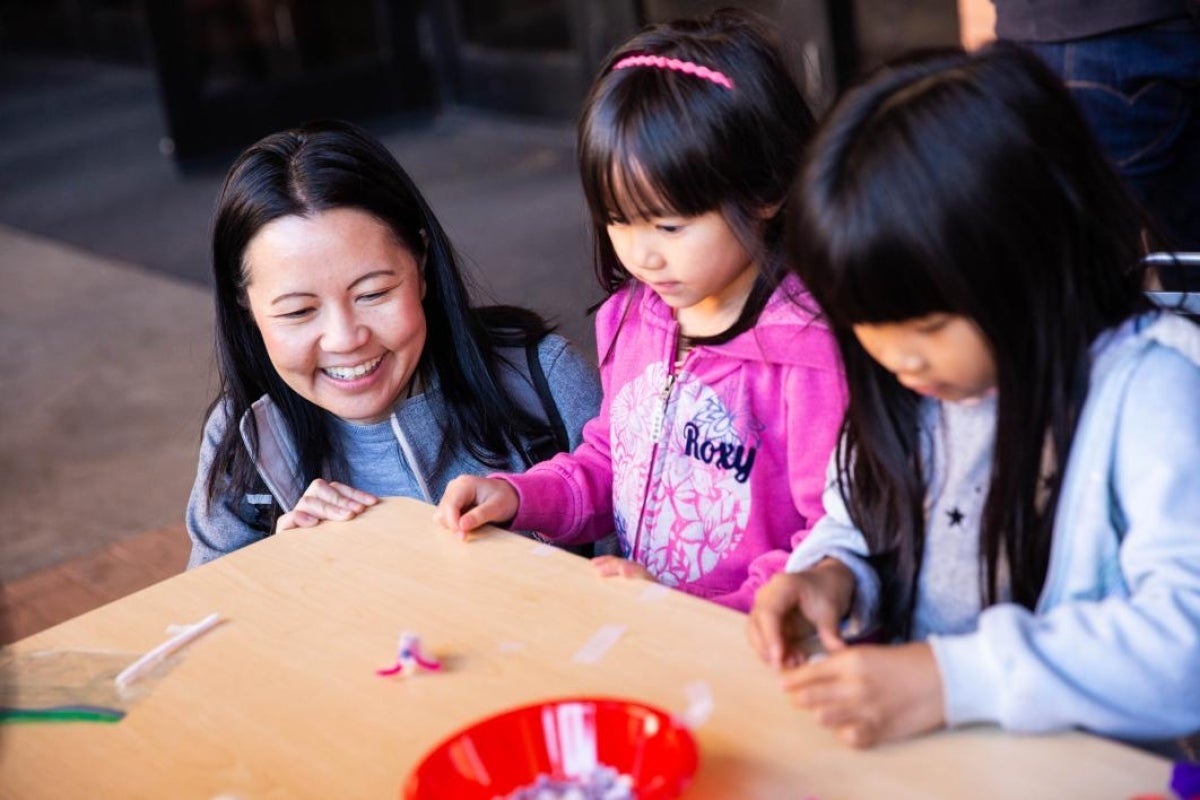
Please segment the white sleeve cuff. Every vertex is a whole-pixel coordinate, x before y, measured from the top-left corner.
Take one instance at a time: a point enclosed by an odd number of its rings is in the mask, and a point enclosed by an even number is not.
[[[988,657],[986,640],[976,633],[951,636],[930,636],[928,640],[941,676],[946,725],[952,727],[974,723],[999,723],[1003,698],[1004,678],[1002,666],[995,660]]]

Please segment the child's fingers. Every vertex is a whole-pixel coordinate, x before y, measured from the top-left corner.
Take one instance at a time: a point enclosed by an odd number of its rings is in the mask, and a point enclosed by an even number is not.
[[[519,500],[515,489],[503,480],[482,478],[471,476],[461,476],[451,481],[444,492],[434,516],[435,521],[451,531],[466,533],[489,523],[504,524],[516,515]]]
[[[442,527],[448,530],[457,530],[458,526],[458,513],[457,509],[446,505],[445,495],[436,508],[433,515],[433,520]]]
[[[770,666],[777,669],[782,668],[793,649],[789,645],[789,640],[805,634],[803,618],[798,612],[797,576],[782,573],[775,576],[759,589],[749,616],[749,624],[753,633],[751,644],[762,659]]]
[[[620,559],[609,555],[601,555],[592,559],[591,563],[595,571],[599,576],[606,577],[611,577],[619,575]]]
[[[840,632],[839,627],[836,621],[823,620],[817,627],[816,631],[819,639],[823,647],[830,652],[835,652],[839,650],[845,649],[847,645]]]
[[[756,604],[750,615],[748,625],[748,635],[751,645],[760,658],[771,667],[776,669],[781,668],[786,649],[781,624],[781,617],[770,610]]]
[[[845,744],[858,749],[872,747],[880,741],[880,731],[877,725],[868,721],[858,720],[857,721],[837,727],[836,732],[837,737]]]
[[[805,662],[806,657],[801,654],[794,652],[788,652],[784,654],[780,668],[783,669],[793,669],[799,666]]]
[[[458,527],[463,533],[472,531],[486,524],[502,519],[496,510],[498,503],[494,498],[488,498],[460,517]]]
[[[618,566],[618,570],[621,577],[630,578],[639,578],[644,577],[645,573],[639,566],[628,561],[621,561]]]
[[[460,531],[462,511],[475,503],[476,496],[475,479],[469,476],[461,476],[450,481],[443,493],[434,516],[435,520],[449,531]]]
[[[630,560],[608,555],[604,555],[593,558],[592,564],[597,574],[603,577],[619,577],[631,579],[655,580],[643,566]]]
[[[515,489],[505,481],[498,479],[475,479],[473,497],[475,505],[459,518],[459,530],[465,533],[490,523],[505,525],[514,518],[518,510],[519,500]]]
[[[818,686],[836,684],[838,673],[835,667],[831,667],[832,660],[827,658],[822,660],[812,659],[795,668],[783,671],[780,676],[780,685],[783,690],[795,696],[799,693],[807,692]]]
[[[454,531],[458,529],[458,512],[455,508],[445,505],[445,496],[434,511],[433,520],[445,529]]]
[[[837,697],[818,698],[810,702],[807,707],[814,710],[817,722],[824,727],[839,728],[846,726],[859,726],[865,722],[863,710],[855,705],[844,701]]]
[[[773,666],[770,661],[770,656],[771,652],[769,638],[759,627],[755,618],[753,616],[748,617],[746,629],[747,639],[752,649],[761,661]]]
[[[813,712],[820,724],[827,727],[834,727],[859,721],[862,715],[862,708],[847,697],[844,688],[836,682],[827,681],[786,691],[791,702],[797,708]]]
[[[747,629],[747,636],[751,647],[764,663],[778,671],[797,667],[808,660],[810,636],[797,631],[799,614],[787,613],[781,616],[765,616],[761,614],[751,617]]]
[[[822,646],[826,651],[832,652],[844,649],[846,645],[841,633],[841,621],[838,610],[826,597],[816,596],[811,598],[805,609],[809,622],[810,629],[815,630],[816,635]]]
[[[460,516],[458,522],[457,528],[460,532],[465,533],[472,531],[488,522],[488,516],[485,510],[481,510],[481,506],[476,508]]]

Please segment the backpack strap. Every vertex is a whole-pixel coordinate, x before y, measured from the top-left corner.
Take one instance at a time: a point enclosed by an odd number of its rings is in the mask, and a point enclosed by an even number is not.
[[[570,441],[563,421],[551,393],[547,378],[541,365],[538,351],[540,341],[533,341],[526,344],[525,349],[529,374],[552,431],[552,440],[544,443],[534,443],[531,448],[531,452],[526,454],[526,459],[530,465],[549,458],[558,453],[570,451]],[[588,558],[594,557],[595,549],[594,543],[579,545],[560,545],[561,549]]]
[[[568,452],[570,448],[569,438],[563,421],[551,393],[547,378],[541,365],[538,352],[540,341],[533,341],[526,344],[525,349],[530,376],[544,410],[546,418],[551,427],[557,452]]]
[[[231,498],[231,512],[248,527],[265,537],[273,534],[276,523],[284,511],[260,475],[256,474],[249,492],[237,498]]]

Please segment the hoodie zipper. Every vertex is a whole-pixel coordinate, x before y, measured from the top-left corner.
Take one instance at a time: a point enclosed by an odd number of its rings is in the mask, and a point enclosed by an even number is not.
[[[665,383],[659,394],[660,401],[656,408],[651,430],[653,444],[650,456],[650,466],[643,491],[636,530],[630,555],[630,560],[637,561],[637,557],[647,504],[656,473],[655,468],[657,464],[662,435],[664,430],[666,413],[669,405],[671,393],[677,377],[676,357],[679,345],[678,334],[678,325],[676,322],[674,329],[673,343],[668,354],[668,368]]]
[[[651,436],[657,445],[658,441],[662,435],[668,403],[670,398],[670,393],[676,379],[676,375],[673,364],[668,372],[664,386],[660,393],[660,403],[657,408],[653,422]]]

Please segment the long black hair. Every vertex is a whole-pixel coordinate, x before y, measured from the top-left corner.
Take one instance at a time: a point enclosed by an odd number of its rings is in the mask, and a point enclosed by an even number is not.
[[[995,449],[981,528],[981,598],[986,605],[997,602],[1003,566],[1008,564],[1012,600],[1033,609],[1044,584],[1061,477],[1089,383],[1089,347],[1098,334],[1148,306],[1140,287],[1143,215],[1107,162],[1065,89],[1035,56],[1014,46],[997,44],[970,55],[955,50],[885,67],[840,100],[814,139],[798,190],[799,210],[788,240],[799,273],[831,321],[846,366],[850,402],[837,455],[841,490],[852,518],[867,538],[889,599],[884,620],[888,633],[902,637],[909,632],[924,544],[926,487],[918,444],[918,397],[867,355],[851,331],[854,324],[902,321],[940,312],[966,316],[978,324],[995,360],[998,392]]]
[[[532,311],[507,307],[471,308],[468,288],[446,233],[410,177],[381,143],[359,128],[346,122],[322,121],[267,136],[240,154],[227,175],[217,203],[213,234],[217,356],[220,385],[213,407],[224,403],[230,421],[217,448],[207,486],[210,501],[227,488],[239,493],[250,491],[258,479],[253,461],[240,439],[238,423],[256,399],[267,394],[282,413],[296,446],[303,483],[337,470],[339,461],[325,412],[294,392],[279,376],[269,358],[245,296],[247,278],[244,254],[253,237],[269,222],[285,216],[311,216],[331,209],[346,208],[361,210],[385,224],[422,265],[426,291],[422,304],[429,333],[417,368],[424,384],[435,377],[443,403],[447,454],[460,444],[483,463],[501,467],[519,440],[547,435],[549,427],[523,410],[505,392],[496,373],[496,346],[520,346],[548,334],[549,326]]]
[[[718,210],[761,270],[739,319],[724,334],[700,341],[721,342],[751,327],[785,271],[782,255],[782,215],[777,213],[763,225],[762,210],[783,206],[799,166],[802,150],[814,127],[814,120],[788,68],[781,46],[768,32],[764,21],[749,12],[727,9],[698,20],[681,20],[649,27],[612,52],[601,66],[585,102],[578,132],[578,156],[582,183],[593,221],[594,268],[602,288],[611,295],[631,277],[617,257],[605,229],[610,222],[671,213],[689,217]],[[732,89],[695,75],[654,67],[612,68],[622,58],[639,55],[674,58],[716,70],[732,80]]]

